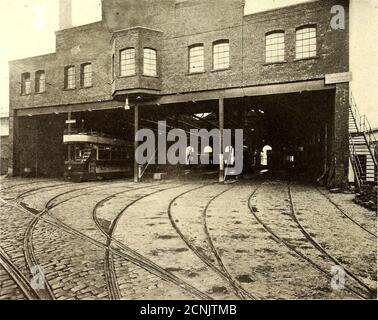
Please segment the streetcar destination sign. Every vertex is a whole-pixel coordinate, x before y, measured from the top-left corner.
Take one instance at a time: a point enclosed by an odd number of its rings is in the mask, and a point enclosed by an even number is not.
[[[66,120],[65,123],[68,124],[76,124],[76,120],[74,119],[72,120]]]

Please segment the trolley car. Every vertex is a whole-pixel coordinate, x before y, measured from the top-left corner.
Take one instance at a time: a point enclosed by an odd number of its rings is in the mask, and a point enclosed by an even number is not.
[[[65,163],[64,177],[76,181],[83,181],[105,179],[128,176],[132,173],[133,159],[133,148],[124,141],[119,139],[113,138],[97,132],[92,132],[88,133],[70,133],[64,134],[63,142],[68,148],[68,159]]]

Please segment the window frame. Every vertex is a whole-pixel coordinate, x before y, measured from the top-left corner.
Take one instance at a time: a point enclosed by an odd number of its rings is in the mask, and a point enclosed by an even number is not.
[[[21,95],[31,95],[32,93],[32,89],[31,76],[30,72],[25,72],[21,74]],[[27,89],[28,87],[28,91]]]
[[[93,64],[90,62],[85,63],[81,64],[80,73],[80,87],[83,88],[89,88],[93,87]],[[88,78],[86,78],[86,74],[87,76],[89,73],[90,75],[89,80],[90,78],[90,85],[86,84],[86,80],[88,80]],[[84,70],[88,67],[90,67],[90,72],[87,72]]]
[[[119,50],[119,69],[118,67],[120,77],[124,77],[135,76],[136,74],[136,49],[133,47],[129,47]],[[128,51],[132,51],[133,53],[130,60],[127,54]],[[128,72],[128,66],[132,66],[132,70],[131,68]],[[123,59],[123,52],[125,55],[125,59]],[[132,63],[127,63],[128,61],[132,61]],[[116,70],[115,67],[114,70]]]
[[[281,63],[286,62],[286,35],[285,30],[282,30],[278,29],[280,30],[275,30],[265,33],[265,63],[268,64]],[[268,41],[271,40],[281,39],[282,38],[284,42],[279,42],[268,44]],[[280,45],[283,44],[283,48],[277,48],[276,50],[272,49],[269,49],[273,46],[278,46]],[[273,35],[279,35],[283,37],[278,37],[268,39],[268,37]],[[274,55],[268,56],[268,52],[276,53],[276,55]],[[279,54],[282,53],[283,51],[283,54]],[[276,59],[271,59],[274,58]]]
[[[64,68],[64,89],[67,90],[75,90],[76,88],[76,66],[74,65],[69,65]],[[68,71],[72,69],[73,71],[73,75],[70,75]],[[69,81],[70,77],[71,77],[73,81]],[[72,82],[72,86],[68,85]]]
[[[203,43],[197,43],[188,47],[188,73],[190,74],[203,73],[206,71],[205,68],[205,48]],[[202,69],[198,71],[193,69],[192,66],[192,58],[193,56],[191,55],[192,51],[193,50],[197,48],[202,48]],[[198,57],[200,56],[196,56],[194,57]]]
[[[214,71],[218,71],[230,69],[231,64],[230,47],[230,41],[227,39],[222,39],[220,40],[214,41],[212,45],[212,70]],[[217,63],[217,65],[221,65],[221,67],[216,67],[215,54],[216,54],[215,50],[217,46],[222,45],[227,44],[228,48],[228,50],[226,51],[218,52],[218,54],[226,52],[228,52],[228,57],[227,55],[228,61],[228,62],[227,66],[224,66],[224,64]],[[224,59],[224,57],[221,58]]]
[[[153,48],[149,47],[145,47],[144,49],[143,47],[143,76],[148,77],[158,77],[157,62],[157,50]],[[150,59],[148,60],[153,62],[151,63],[146,63],[147,60],[146,55],[146,51],[149,51],[153,53],[154,55],[154,59]],[[153,73],[149,73],[145,71],[147,70],[153,70],[150,68],[151,69],[146,69],[146,66],[154,66]]]
[[[35,93],[41,94],[39,93],[45,93],[46,91],[46,72],[43,70],[39,70],[35,72]],[[41,85],[41,81],[43,81],[43,85],[42,87]],[[43,74],[43,78],[41,80],[41,77]],[[41,91],[41,87],[44,89],[42,90]]]
[[[299,60],[312,59],[317,57],[318,55],[318,29],[316,24],[308,24],[297,27],[295,31],[295,60]],[[310,34],[308,38],[303,38],[303,33],[300,35],[302,35],[302,39],[298,39],[299,33],[301,31],[306,29],[313,29],[315,30],[310,30],[306,33]],[[311,36],[311,32],[314,31],[316,36],[312,37]],[[309,41],[308,45],[304,45],[303,41]],[[303,56],[304,52],[308,52],[308,56]],[[311,46],[315,46],[315,50],[311,50]],[[307,47],[310,48],[306,51],[302,50]],[[297,46],[299,42],[302,42],[301,46]],[[298,50],[298,47],[302,49],[300,53]],[[311,42],[311,40],[315,41],[315,43]],[[302,56],[298,56],[299,53]]]

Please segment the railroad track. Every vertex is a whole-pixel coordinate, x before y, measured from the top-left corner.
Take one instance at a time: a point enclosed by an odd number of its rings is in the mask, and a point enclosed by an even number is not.
[[[343,269],[348,276],[367,291],[365,294],[370,298],[376,297],[377,294],[375,290],[371,288],[367,285],[356,275],[351,271],[335,257],[322,247],[306,230],[303,226],[298,219],[292,195],[290,183],[286,186],[288,187],[288,193],[290,202],[291,210],[292,217],[295,222],[302,233],[305,237],[319,252],[323,254],[327,257],[334,263],[338,266],[343,268]]]
[[[45,182],[47,181],[45,180],[40,180],[36,181],[32,181],[23,183],[16,184],[14,185],[1,188],[0,189],[0,193],[3,193],[5,191],[18,187],[28,186],[34,184]]]
[[[0,204],[0,208],[4,207],[5,205],[9,204],[9,201],[16,201],[16,202],[21,198],[29,194],[31,194],[39,191],[40,190],[44,190],[48,189],[59,188],[60,186],[64,187],[63,186],[69,185],[69,183],[59,183],[61,184],[57,184],[39,187],[38,188],[30,189],[17,195],[16,197],[12,198],[3,198],[7,201],[2,201],[4,202]]]
[[[43,290],[35,289],[31,288],[30,282],[17,267],[6,254],[2,249],[1,255],[2,263],[5,268],[10,275],[14,280],[24,294],[27,299],[51,299],[51,292],[49,288],[47,283],[45,283],[47,291]],[[39,265],[36,261],[32,244],[29,237],[24,239],[24,255],[28,266],[28,270],[32,271],[32,267]],[[50,185],[32,189],[22,193],[17,196],[14,200],[19,201],[25,196],[33,193],[39,190],[43,190],[50,189],[59,188],[63,186],[67,186],[67,182],[63,184],[58,184]],[[32,226],[30,223],[26,229],[26,234],[31,230]],[[3,200],[1,207],[5,205],[9,204],[9,202]],[[25,251],[25,247],[29,247],[27,251]]]
[[[92,187],[85,187],[81,188],[72,190],[59,194],[52,198],[45,204],[45,208],[41,211],[36,214],[29,223],[26,229],[24,237],[24,253],[25,257],[29,270],[32,270],[32,268],[39,265],[38,261],[34,252],[33,238],[33,234],[36,227],[41,217],[48,212],[48,210],[53,208],[55,206],[51,204],[61,196],[90,188]],[[48,282],[45,278],[45,289],[40,290],[36,290],[39,296],[43,300],[55,300],[55,297],[53,291]],[[60,202],[61,205],[64,202]],[[19,205],[23,205],[20,202]],[[70,200],[74,198],[73,196]]]
[[[107,240],[106,244],[107,248],[105,251],[104,266],[104,272],[108,290],[110,299],[113,300],[121,300],[121,295],[114,266],[114,260],[113,256],[110,252],[111,243],[113,239],[113,236],[115,228],[115,222],[119,220],[119,219],[122,214],[129,206],[124,208],[117,214],[115,219],[112,224],[111,228],[107,231],[105,230],[97,216],[97,212],[98,208],[102,206],[107,202],[117,196],[132,191],[137,191],[145,188],[144,186],[140,187],[115,193],[103,199],[96,204],[92,211],[92,218],[95,223],[97,228],[102,234],[106,236]]]
[[[172,283],[178,286],[184,290],[201,299],[211,300],[212,298],[174,275],[172,273],[157,265],[142,255],[114,239],[113,242],[113,247],[109,248],[109,252],[116,256],[126,260],[156,276],[164,280]],[[107,250],[107,246],[101,242],[96,240],[73,228],[53,217],[40,216],[39,220],[44,222],[65,232],[80,239],[84,240],[93,245],[104,250]],[[13,204],[11,203],[10,205],[32,216],[37,216],[30,208],[24,207],[17,203]]]
[[[326,194],[322,192],[318,187],[317,190],[317,191],[327,199],[332,205],[336,207],[341,214],[348,219],[353,223],[363,230],[363,231],[376,238],[378,236],[366,228],[354,219],[348,214],[335,202]]]
[[[168,211],[168,215],[171,223],[176,232],[189,248],[200,260],[221,277],[231,286],[234,292],[239,298],[243,299],[249,299],[256,300],[257,298],[244,289],[231,275],[226,268],[219,254],[214,245],[210,234],[207,225],[206,215],[209,208],[212,202],[227,192],[234,188],[234,186],[232,186],[212,197],[207,203],[202,213],[204,224],[204,229],[206,236],[206,240],[210,246],[211,250],[215,257],[219,265],[219,267],[215,265],[212,261],[209,256],[200,251],[183,233],[178,226],[173,217],[172,212],[172,206],[179,198],[192,192],[211,185],[212,184],[205,184],[207,185],[200,186],[182,193],[175,197],[169,204]]]
[[[202,299],[210,300],[211,297],[195,288],[188,283],[178,278],[170,272],[159,266],[145,257],[116,239],[112,238],[119,220],[124,213],[132,206],[143,199],[161,192],[172,189],[177,188],[177,184],[176,186],[161,189],[145,195],[141,196],[137,199],[131,202],[118,213],[109,230],[109,231],[104,230],[96,215],[97,208],[110,199],[111,197],[106,198],[97,204],[93,211],[93,218],[99,229],[107,238],[105,258],[105,274],[107,279],[107,283],[109,287],[109,291],[111,299],[120,299],[120,294],[117,279],[115,274],[112,250],[112,246],[117,250],[121,250],[127,253],[129,256],[130,261],[147,271],[186,290],[190,293]],[[142,189],[146,187],[142,187],[132,190]]]
[[[253,191],[248,200],[248,207],[255,219],[272,237],[276,242],[286,247],[291,251],[295,253],[298,258],[310,264],[313,268],[317,270],[330,280],[334,277],[325,269],[316,262],[311,259],[302,252],[298,250],[296,246],[292,245],[286,240],[281,237],[272,229],[259,217],[257,213],[257,209],[253,206],[251,204],[253,198],[256,194],[263,184],[262,183]],[[345,289],[362,299],[372,299],[372,294],[369,289],[368,291],[365,285],[362,285],[362,291],[361,289],[361,285],[360,283],[358,289],[352,287],[348,285],[345,285]],[[313,242],[310,241],[311,236],[308,235],[307,241],[330,260],[335,263],[335,262],[328,253],[325,253],[319,249],[321,248],[315,246]],[[291,215],[294,222],[295,210],[291,196],[289,196]],[[300,230],[302,231],[300,227],[297,225]]]
[[[38,300],[40,299],[39,295],[33,288],[30,283],[30,282],[14,264],[4,251],[0,247],[0,263],[19,288],[26,299],[31,300]]]
[[[44,190],[47,188],[53,190],[71,186],[71,184],[64,184],[63,186],[59,184],[60,185],[50,186],[44,187],[27,191],[17,196],[16,200],[19,206],[21,206],[26,210],[34,212],[34,216],[30,222],[29,222],[25,231],[23,248],[25,259],[27,263],[28,269],[31,271],[33,267],[37,266],[39,265],[38,261],[34,252],[33,239],[33,233],[41,217],[45,215],[49,210],[68,201],[73,199],[85,195],[83,194],[79,194],[64,200],[54,205],[53,202],[64,195],[65,195],[79,191],[98,187],[96,186],[88,186],[81,188],[77,188],[73,190],[66,191],[55,196],[47,201],[45,205],[43,210],[39,211],[29,208],[20,200],[40,190]],[[55,300],[54,293],[45,277],[45,289],[36,289],[35,292],[41,300]]]

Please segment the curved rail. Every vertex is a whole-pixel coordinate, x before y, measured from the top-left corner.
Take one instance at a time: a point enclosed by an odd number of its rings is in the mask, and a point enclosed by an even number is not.
[[[376,296],[376,291],[367,285],[357,276],[342,264],[337,258],[332,255],[319,244],[305,229],[298,219],[292,195],[290,184],[288,182],[288,193],[290,202],[291,212],[292,217],[294,221],[306,239],[321,253],[327,257],[333,262],[337,265],[343,268],[345,272],[349,277],[355,281],[362,287],[367,290],[367,295],[371,298]]]
[[[367,229],[349,215],[335,202],[326,194],[322,192],[318,187],[317,190],[321,195],[322,195],[332,204],[337,208],[339,212],[353,223],[373,237],[377,238],[377,235]]]
[[[17,285],[26,298],[30,300],[39,300],[40,298],[39,294],[33,289],[30,283],[22,273],[14,264],[4,251],[0,247],[0,263],[9,275],[14,281]]]
[[[208,256],[199,251],[195,245],[184,235],[173,218],[172,213],[172,207],[175,202],[181,197],[189,193],[211,185],[212,184],[205,184],[207,185],[200,186],[182,193],[175,197],[169,204],[168,211],[168,215],[171,223],[176,232],[185,243],[192,252],[205,264],[230,284],[234,291],[237,296],[242,299],[246,299],[246,297],[251,299],[256,300],[257,298],[245,290],[230,274],[225,267],[218,253],[213,244],[209,233],[205,231],[207,236],[207,240],[210,245],[215,256],[219,264],[220,261],[220,268],[214,265],[214,264]],[[205,215],[209,207],[213,201],[234,187],[230,187],[217,195],[211,198],[208,202],[202,214]],[[205,229],[208,227],[204,225]]]
[[[275,233],[267,224],[263,222],[257,214],[257,209],[251,205],[252,198],[253,198],[262,185],[260,185],[250,196],[247,203],[250,211],[257,222],[264,228],[266,232],[268,232],[277,243],[281,244],[296,254],[299,258],[308,263],[315,269],[317,270],[330,280],[333,279],[329,272],[320,266],[315,262],[297,249],[282,238]],[[362,293],[347,285],[344,287],[350,292],[362,299],[366,299],[370,298],[370,295],[367,296],[365,292]]]

